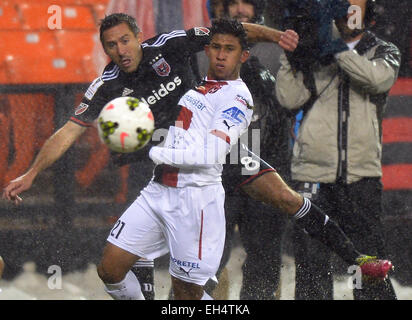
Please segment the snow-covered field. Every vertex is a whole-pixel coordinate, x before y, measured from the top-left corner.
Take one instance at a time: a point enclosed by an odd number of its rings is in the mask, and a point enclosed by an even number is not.
[[[96,266],[91,263],[85,271],[69,273],[62,277],[60,287],[60,282],[52,282],[51,278],[36,272],[36,267],[34,263],[29,262],[24,265],[24,271],[11,281],[0,280],[0,300],[109,300],[112,298],[104,292],[102,284],[96,273]],[[231,258],[228,264],[230,286],[229,299],[238,301],[239,297],[240,286],[242,278],[241,267],[245,257],[245,252],[239,245],[233,249]],[[281,300],[290,300],[294,299],[294,276],[295,272],[294,259],[288,255],[284,255],[281,276]],[[156,299],[163,300],[167,300],[170,286],[170,279],[166,268],[157,268],[155,272],[155,289]],[[353,299],[352,291],[349,288],[348,282],[349,278],[345,276],[339,276],[335,278],[335,299],[342,300],[349,300]],[[412,287],[407,287],[401,286],[396,280],[392,280],[399,300],[412,300]]]

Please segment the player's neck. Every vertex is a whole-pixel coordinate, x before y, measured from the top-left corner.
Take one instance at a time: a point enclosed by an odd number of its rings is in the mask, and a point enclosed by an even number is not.
[[[137,66],[135,72],[138,69],[143,58],[143,50],[139,50],[137,54]]]
[[[206,77],[206,80],[209,81],[234,81],[239,79],[240,78],[240,74],[238,73],[231,75],[233,76],[222,78],[217,76],[209,72]]]

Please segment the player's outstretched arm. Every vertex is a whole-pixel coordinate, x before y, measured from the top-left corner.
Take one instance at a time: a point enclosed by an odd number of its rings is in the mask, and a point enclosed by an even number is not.
[[[60,129],[51,136],[45,143],[36,157],[32,165],[26,173],[10,182],[3,190],[3,198],[18,204],[23,200],[18,196],[22,192],[28,190],[31,186],[35,178],[40,172],[48,167],[58,160],[85,130],[85,128],[69,121]]]
[[[295,31],[291,30],[282,31],[266,26],[257,24],[249,23],[242,23],[242,24],[246,31],[248,36],[248,41],[253,42],[275,42],[279,44],[284,50],[289,51],[294,51],[298,44],[299,40],[299,36]]]

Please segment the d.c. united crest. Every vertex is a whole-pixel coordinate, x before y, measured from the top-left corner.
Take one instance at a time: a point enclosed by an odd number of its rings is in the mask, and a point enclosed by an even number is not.
[[[154,63],[153,64],[152,66],[156,72],[159,76],[168,76],[171,70],[171,68],[164,58],[162,58],[160,59]]]

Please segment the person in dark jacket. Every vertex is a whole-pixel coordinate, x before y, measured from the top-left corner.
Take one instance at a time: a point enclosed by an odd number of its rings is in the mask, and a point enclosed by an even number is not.
[[[390,89],[396,81],[400,64],[400,52],[396,46],[380,39],[364,28],[372,23],[374,0],[349,0],[350,4],[359,6],[364,24],[362,29],[353,29],[347,26],[350,17],[336,20],[336,26],[340,36],[336,39],[330,38],[321,43],[321,51],[326,48],[327,55],[321,55],[319,61],[307,69],[310,73],[295,69],[291,61],[283,55],[281,59],[282,65],[277,77],[276,92],[280,103],[291,111],[303,108],[304,114],[293,149],[291,172],[295,189],[306,195],[330,217],[338,223],[357,248],[378,257],[386,256],[382,220],[382,170],[381,165],[382,143],[382,119]],[[295,299],[333,299],[333,275],[330,262],[331,252],[321,244],[311,241],[301,230],[297,230],[295,244],[296,282]],[[385,281],[374,283],[366,282],[362,284],[362,289],[354,290],[354,299],[397,299],[389,278]],[[310,107],[306,104],[311,101]]]

